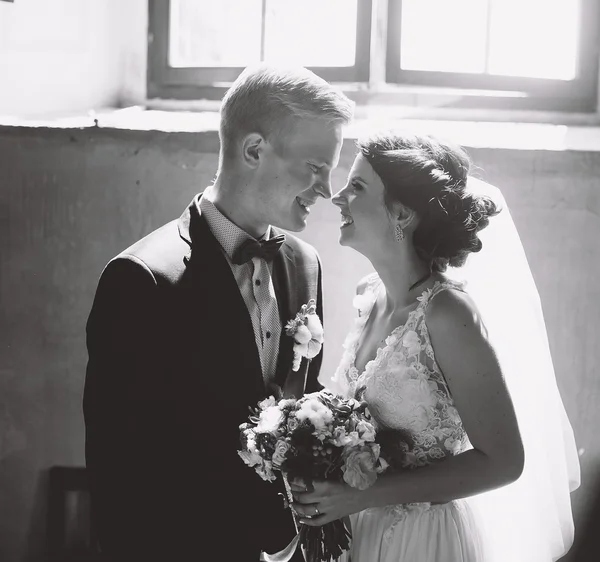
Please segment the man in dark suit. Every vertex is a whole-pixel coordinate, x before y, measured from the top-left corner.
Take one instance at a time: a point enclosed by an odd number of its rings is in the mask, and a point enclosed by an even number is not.
[[[284,547],[295,534],[292,518],[277,494],[283,486],[263,481],[239,459],[239,425],[247,419],[249,406],[271,394],[296,396],[322,388],[317,381],[322,355],[292,372],[292,340],[282,327],[313,297],[322,320],[321,266],[315,248],[280,230],[301,231],[317,197],[331,198],[330,176],[339,159],[343,127],[352,117],[353,105],[344,95],[306,69],[286,70],[262,66],[244,70],[223,99],[221,112],[219,168],[214,184],[194,198],[181,217],[143,238],[109,262],[101,276],[87,327],[88,363],[83,405],[86,427],[86,462],[91,479],[92,509],[102,551],[115,561],[258,561],[261,549],[272,553]]]

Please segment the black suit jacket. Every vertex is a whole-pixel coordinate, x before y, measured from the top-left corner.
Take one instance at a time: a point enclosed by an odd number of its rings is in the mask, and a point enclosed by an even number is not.
[[[283,486],[265,482],[239,459],[239,424],[247,420],[249,406],[289,384],[300,390],[304,385],[302,371],[292,372],[292,339],[282,331],[275,384],[265,389],[251,319],[226,259],[201,214],[195,199],[179,219],[155,231],[110,261],[102,273],[87,326],[88,363],[83,404],[86,429],[86,462],[91,481],[92,509],[102,551],[117,560],[190,560],[257,561],[261,548],[273,553],[287,545],[295,533],[291,515],[277,495]],[[272,266],[282,324],[293,318],[302,305],[315,297],[322,320],[321,269],[316,250],[289,234]],[[312,360],[306,379],[306,392],[320,390],[317,378],[323,354]]]

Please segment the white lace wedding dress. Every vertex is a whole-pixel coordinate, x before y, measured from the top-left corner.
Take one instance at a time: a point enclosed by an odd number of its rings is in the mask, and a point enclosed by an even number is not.
[[[354,396],[358,389],[364,388],[363,398],[368,404],[371,414],[380,427],[408,430],[416,443],[408,455],[409,468],[415,469],[459,453],[471,447],[445,380],[436,361],[425,320],[429,302],[439,293],[449,288],[462,288],[458,283],[449,281],[438,282],[419,297],[417,306],[410,314],[406,323],[392,331],[372,361],[359,373],[355,365],[358,343],[378,293],[385,288],[376,273],[368,277],[364,292],[356,297],[355,302],[360,314],[344,345],[344,354],[332,382],[345,396]],[[457,500],[443,504],[418,503],[372,508],[351,516],[353,538],[351,551],[343,560],[354,562],[480,562],[484,561],[483,544],[476,517],[468,500]]]

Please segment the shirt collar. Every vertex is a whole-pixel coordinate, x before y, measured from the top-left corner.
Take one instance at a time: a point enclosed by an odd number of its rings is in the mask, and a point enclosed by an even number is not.
[[[202,195],[198,203],[201,215],[204,217],[211,232],[231,261],[235,252],[247,239],[256,239],[237,226],[218,210],[216,206],[206,197]],[[270,225],[264,236],[258,240],[268,240],[271,236],[272,229]]]

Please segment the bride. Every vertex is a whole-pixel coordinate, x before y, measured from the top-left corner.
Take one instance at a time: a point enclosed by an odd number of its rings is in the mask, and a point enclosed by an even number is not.
[[[294,484],[295,508],[305,525],[318,525],[350,515],[353,542],[347,559],[353,562],[550,562],[562,556],[573,543],[573,526],[569,493],[579,485],[579,465],[572,431],[557,389],[539,299],[516,229],[499,191],[468,176],[471,162],[463,150],[430,137],[388,133],[362,139],[347,185],[333,198],[342,215],[340,242],[368,257],[376,272],[359,282],[355,302],[359,316],[344,345],[344,354],[332,381],[334,390],[366,401],[378,428],[405,432],[410,438],[398,470],[389,470],[364,492],[339,483],[315,482],[308,488]]]

